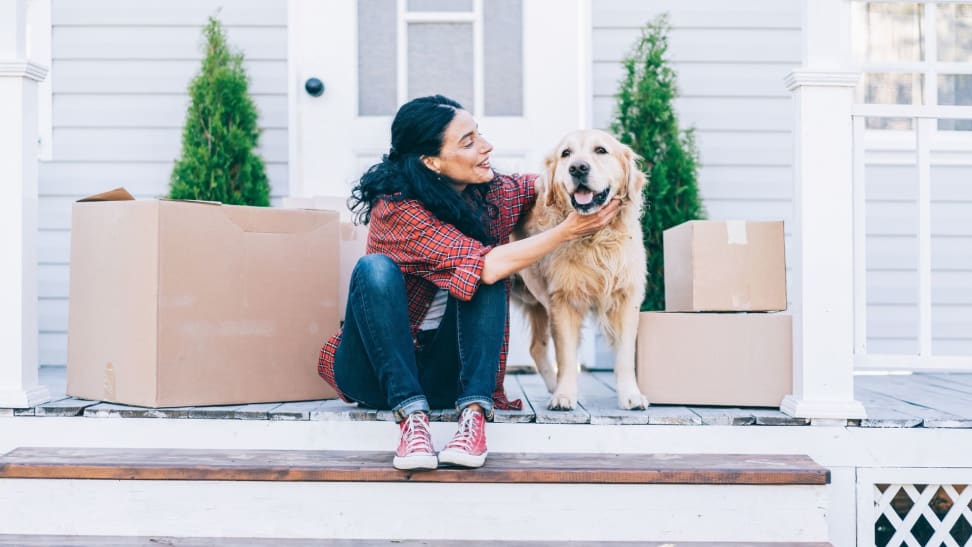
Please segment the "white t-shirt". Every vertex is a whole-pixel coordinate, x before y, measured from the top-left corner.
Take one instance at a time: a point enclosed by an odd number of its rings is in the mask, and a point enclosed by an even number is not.
[[[438,289],[419,329],[420,331],[433,330],[438,328],[445,313],[448,297],[448,291],[442,288]]]

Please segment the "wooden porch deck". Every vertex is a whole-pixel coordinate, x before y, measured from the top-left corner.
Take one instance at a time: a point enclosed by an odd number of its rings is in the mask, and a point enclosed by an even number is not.
[[[773,408],[731,408],[708,406],[655,405],[643,411],[626,411],[617,409],[613,387],[613,374],[608,371],[586,371],[581,375],[579,408],[570,412],[546,410],[549,395],[537,374],[509,374],[506,385],[509,397],[524,399],[523,411],[496,411],[495,422],[504,423],[696,425],[767,426],[809,426],[808,419],[790,417]],[[183,407],[153,409],[72,398],[65,395],[65,369],[61,367],[40,367],[40,381],[50,389],[53,401],[26,409],[0,409],[0,417],[9,416],[122,418],[350,421],[392,421],[392,413],[361,408],[335,400],[219,406]],[[909,375],[873,376],[856,376],[855,393],[867,410],[867,419],[848,421],[847,426],[867,428],[972,428],[972,374],[944,373],[934,374],[922,373]],[[433,411],[432,421],[456,421],[456,412],[450,409]]]

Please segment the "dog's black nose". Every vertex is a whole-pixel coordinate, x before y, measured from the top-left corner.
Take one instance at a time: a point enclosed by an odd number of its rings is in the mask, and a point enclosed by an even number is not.
[[[576,161],[570,165],[568,170],[571,175],[576,177],[581,176],[585,176],[589,173],[590,169],[590,165],[585,161]]]

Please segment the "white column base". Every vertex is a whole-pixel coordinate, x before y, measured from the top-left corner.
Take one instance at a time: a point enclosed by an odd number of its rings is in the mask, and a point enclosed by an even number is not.
[[[48,388],[42,385],[38,385],[26,390],[0,390],[0,408],[30,408],[50,401],[51,397]]]
[[[866,412],[864,407],[859,401],[853,400],[840,401],[799,399],[793,395],[787,395],[784,399],[780,408],[782,412],[791,416],[803,418],[844,420],[849,419],[866,419]]]

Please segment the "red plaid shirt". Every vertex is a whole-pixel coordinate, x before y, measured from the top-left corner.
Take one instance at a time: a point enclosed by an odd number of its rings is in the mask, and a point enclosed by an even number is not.
[[[484,256],[492,249],[433,216],[418,200],[395,201],[382,199],[375,203],[371,212],[367,254],[385,254],[398,264],[404,274],[411,331],[414,339],[439,287],[446,290],[454,297],[464,301],[470,300],[478,287],[484,263]],[[510,234],[521,215],[535,203],[535,175],[499,176],[487,193],[486,199],[497,206],[499,214],[490,227],[499,244],[508,243]],[[509,317],[507,313],[503,344],[500,352],[496,386],[493,396],[495,408],[521,410],[522,400],[508,400],[503,387],[508,349]],[[321,350],[318,366],[318,374],[336,390],[343,400],[350,402],[341,392],[334,378],[334,357],[342,335],[340,331],[325,342]]]

